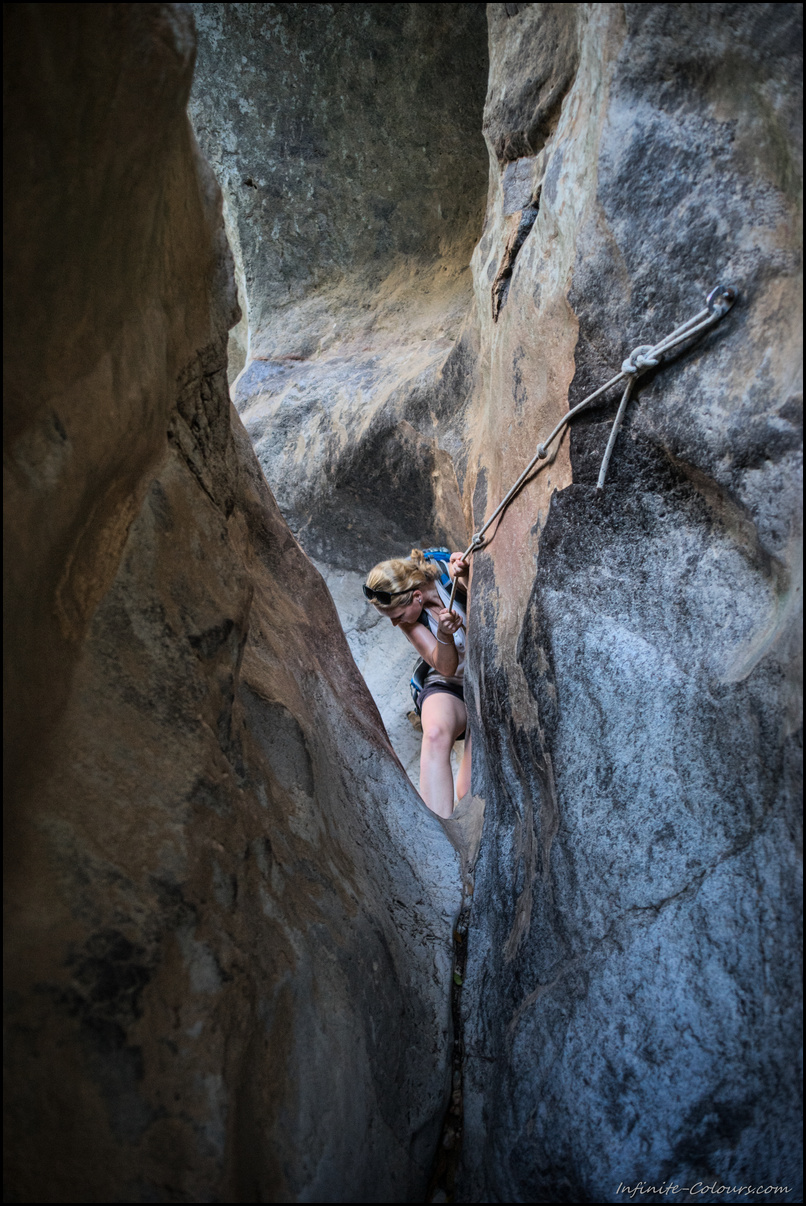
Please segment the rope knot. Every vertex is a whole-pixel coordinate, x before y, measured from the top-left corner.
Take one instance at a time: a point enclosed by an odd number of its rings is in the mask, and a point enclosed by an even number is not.
[[[479,549],[483,546],[485,542],[483,536],[479,533],[475,533],[472,538],[471,547],[474,549]]]
[[[541,459],[545,459],[548,455],[548,451],[545,446],[545,445],[541,443],[537,447],[536,452],[537,456]]]
[[[628,358],[623,361],[621,369],[622,373],[633,375],[644,371],[649,368],[655,367],[659,364],[659,359],[650,354],[654,351],[653,345],[640,345],[631,352]]]

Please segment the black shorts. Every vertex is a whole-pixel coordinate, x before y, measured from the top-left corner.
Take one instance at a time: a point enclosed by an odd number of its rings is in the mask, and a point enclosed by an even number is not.
[[[416,703],[417,714],[421,714],[422,706],[426,698],[437,693],[448,693],[464,702],[463,688],[454,684],[442,683],[427,684],[423,690],[419,692]],[[456,738],[456,740],[464,740],[466,736],[466,731],[463,731],[461,735]]]

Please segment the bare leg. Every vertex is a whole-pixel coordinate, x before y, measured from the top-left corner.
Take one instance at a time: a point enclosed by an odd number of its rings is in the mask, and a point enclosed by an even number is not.
[[[457,774],[456,783],[456,798],[460,802],[470,789],[471,783],[471,735],[468,727],[465,739],[463,757]]]
[[[423,704],[421,717],[423,730],[420,765],[420,793],[427,806],[439,816],[449,818],[453,811],[454,789],[450,758],[451,751],[455,740],[466,726],[467,716],[464,703],[456,697],[446,692],[439,692],[428,697]]]

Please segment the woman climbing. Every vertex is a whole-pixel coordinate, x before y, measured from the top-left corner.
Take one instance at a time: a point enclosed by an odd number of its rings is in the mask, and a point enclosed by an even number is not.
[[[440,817],[451,817],[454,805],[454,788],[450,757],[454,742],[465,735],[467,723],[467,714],[463,693],[468,575],[469,566],[458,552],[451,554],[448,562],[429,559],[420,549],[413,549],[409,559],[392,559],[379,563],[368,574],[363,590],[367,599],[403,633],[429,667],[415,703],[421,716],[423,735],[420,765],[420,793],[427,806]],[[456,781],[456,795],[460,800],[470,788],[471,752],[470,732],[467,732],[463,757]],[[453,610],[447,610],[451,591],[441,582],[444,567],[458,587]]]

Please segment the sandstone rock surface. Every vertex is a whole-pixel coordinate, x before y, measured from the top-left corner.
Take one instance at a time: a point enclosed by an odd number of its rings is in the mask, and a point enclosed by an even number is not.
[[[458,904],[458,858],[405,777],[345,642],[330,596],[277,510],[226,389],[226,328],[239,318],[218,188],[194,141],[185,111],[194,62],[195,34],[186,5],[12,5],[5,28],[7,281],[5,421],[7,1045],[7,1193],[17,1201],[421,1200],[449,1089],[451,917]]]

